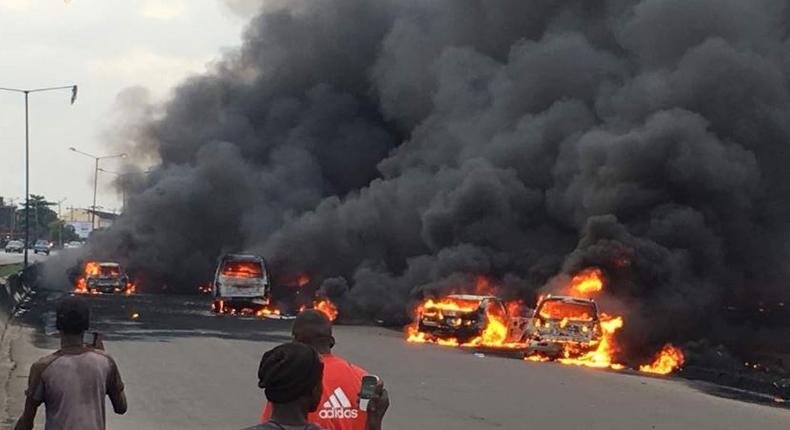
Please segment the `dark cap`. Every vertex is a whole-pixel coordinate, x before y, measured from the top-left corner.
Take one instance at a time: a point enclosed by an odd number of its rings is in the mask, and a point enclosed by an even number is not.
[[[65,334],[79,334],[88,330],[90,325],[90,307],[86,300],[77,296],[68,296],[61,299],[58,304],[56,310],[56,328]]]
[[[266,352],[261,359],[258,372],[259,387],[264,389],[268,400],[275,403],[288,403],[310,394],[320,382],[323,374],[323,365],[317,352],[309,346],[299,343],[286,343]]]

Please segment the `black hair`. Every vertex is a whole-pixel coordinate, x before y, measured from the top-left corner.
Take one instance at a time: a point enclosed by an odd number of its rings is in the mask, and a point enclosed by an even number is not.
[[[334,346],[334,339],[332,335],[332,324],[330,319],[322,312],[311,308],[300,313],[294,321],[292,328],[292,335],[296,341],[316,347],[317,345],[326,346],[330,348]]]
[[[80,297],[74,296],[67,296],[60,300],[57,306],[56,313],[56,328],[63,333],[69,335],[73,335],[80,334],[88,330],[90,325],[90,308],[86,300]]]

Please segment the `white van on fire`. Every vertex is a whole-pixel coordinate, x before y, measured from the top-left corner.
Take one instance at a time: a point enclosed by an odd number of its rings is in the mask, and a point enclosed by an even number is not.
[[[264,259],[258,256],[249,254],[225,254],[219,259],[212,288],[214,299],[212,308],[215,313],[224,313],[230,310],[245,310],[253,312],[270,304],[271,296],[270,277]]]

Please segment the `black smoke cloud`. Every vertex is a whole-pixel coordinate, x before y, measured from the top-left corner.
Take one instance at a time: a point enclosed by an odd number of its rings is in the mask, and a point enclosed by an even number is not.
[[[606,271],[608,293],[629,312],[622,332],[632,356],[645,356],[665,342],[721,344],[735,352],[751,351],[776,333],[778,303],[788,300],[789,229],[790,59],[790,8],[782,0],[576,0],[437,0],[432,2],[372,0],[292,1],[262,11],[248,23],[241,48],[217,61],[213,72],[184,81],[169,102],[120,131],[118,139],[135,140],[130,150],[162,161],[155,171],[128,187],[128,210],[110,230],[94,238],[93,252],[112,255],[177,289],[190,291],[208,279],[219,252],[246,249],[262,253],[280,276],[306,272],[350,314],[381,319],[404,317],[411,301],[428,294],[474,284],[476,274],[485,274],[502,286],[503,294],[530,300],[551,277],[595,265]]]

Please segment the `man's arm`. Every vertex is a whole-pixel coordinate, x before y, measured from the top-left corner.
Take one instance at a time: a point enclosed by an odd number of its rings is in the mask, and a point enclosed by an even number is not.
[[[42,372],[46,368],[46,364],[40,362],[32,364],[28,377],[28,387],[25,393],[26,397],[24,410],[13,430],[32,430],[37,412],[37,409],[43,400]]]
[[[13,430],[32,430],[34,425],[35,418],[37,411],[37,409],[41,402],[34,400],[27,396],[24,410]]]
[[[110,359],[112,366],[107,385],[107,392],[112,404],[114,412],[120,415],[125,414],[128,408],[127,401],[124,390],[124,386],[117,366],[114,360],[108,356]]]
[[[123,390],[115,393],[108,393],[115,413],[121,415],[125,414],[127,412],[128,408],[127,402],[125,394]]]

